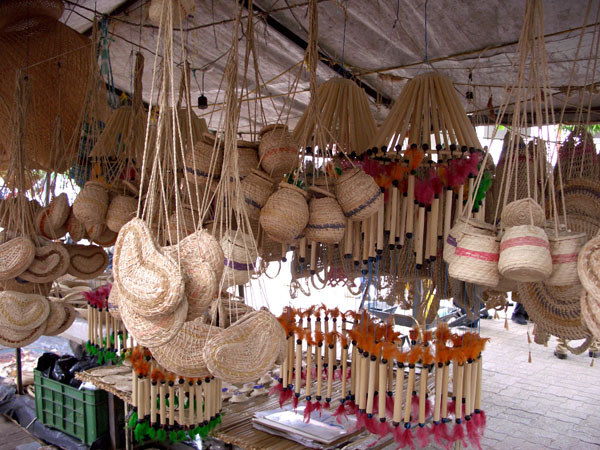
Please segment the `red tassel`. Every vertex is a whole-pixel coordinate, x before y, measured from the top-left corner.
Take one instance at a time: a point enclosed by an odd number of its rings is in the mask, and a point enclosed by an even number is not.
[[[401,434],[400,438],[399,447],[403,448],[409,446],[413,449],[415,449],[415,445],[413,440],[412,431],[410,428],[404,428],[404,429]]]
[[[302,370],[301,373],[301,380],[306,380],[306,370]]]
[[[349,380],[350,380],[351,376],[351,369],[352,368],[348,367],[346,375],[346,379]]]
[[[441,428],[441,438],[446,441],[446,447],[448,450],[452,446],[453,442],[446,422],[442,422],[440,426]]]
[[[334,380],[341,380],[342,376],[342,370],[341,368],[334,370]]]
[[[357,415],[358,413],[358,408],[354,401],[350,400],[348,400],[345,402],[346,412],[348,415]]]
[[[331,407],[330,402],[328,402],[326,401],[323,405],[323,409],[325,409],[329,410]]]
[[[293,407],[294,411],[296,411],[298,406],[299,401],[299,397],[298,397],[294,395],[293,398]]]
[[[320,401],[316,401],[318,402],[315,402],[314,410],[315,412],[319,412],[319,417],[321,417],[322,413],[323,406],[322,405]]]
[[[317,369],[318,368],[314,367],[311,370],[311,378],[312,380],[316,380],[317,376]]]
[[[386,395],[386,412],[389,417],[393,417],[394,404],[394,400],[392,396],[388,395]]]
[[[456,414],[455,413],[455,400],[452,399],[448,401],[447,408],[447,412],[452,415]]]
[[[482,450],[480,442],[480,436],[477,429],[476,425],[473,420],[468,420],[470,421],[466,421],[467,436],[472,446],[476,447],[480,450]]]
[[[456,423],[455,423],[451,439],[453,443],[454,442],[461,441],[463,446],[467,448],[467,443],[465,439],[465,433],[462,424]]]
[[[424,426],[419,425],[416,432],[416,436],[420,446],[424,448],[425,447],[429,444],[430,436],[430,432],[428,428]]]
[[[485,412],[482,410],[479,412],[481,424],[480,427],[480,434],[483,434],[483,430],[485,429],[487,420]]]
[[[450,438],[448,433],[448,429],[446,423],[441,422],[437,424],[433,424],[433,433],[435,442],[440,446],[444,446],[451,445]]]
[[[311,415],[315,408],[315,403],[310,401],[308,401],[305,406],[304,411],[304,419],[303,419],[305,423],[309,423],[310,421]]]
[[[287,388],[283,388],[280,393],[279,402],[281,408],[285,404],[291,399],[293,395],[293,391],[291,389]]]
[[[388,422],[386,421],[380,422],[382,421],[376,421],[376,434],[380,436],[382,438],[389,434],[391,431],[390,427]]]
[[[342,418],[347,419],[346,409],[344,403],[340,403],[340,404],[336,410],[332,415],[332,416],[336,418],[337,423],[341,424]]]
[[[419,404],[420,400],[418,395],[413,394],[412,396],[411,403],[411,412],[412,418],[411,416],[411,421],[415,422],[418,420],[419,412]]]
[[[366,421],[367,417],[366,413],[357,412],[356,430],[360,430],[365,427],[366,427]]]
[[[283,389],[283,384],[280,382],[276,384],[270,389],[269,394],[271,396],[277,394],[281,394],[281,393]]]
[[[374,417],[370,417],[369,418],[367,414],[363,414],[366,416],[365,421],[365,426],[367,430],[368,431],[372,434],[377,434],[378,429],[376,420]]]
[[[431,415],[432,415],[432,407],[433,409],[432,401],[428,398],[426,399],[425,410],[425,416],[428,417]]]
[[[400,443],[402,436],[403,427],[400,423],[400,425],[393,425],[392,433],[393,433],[394,440],[396,443]]]

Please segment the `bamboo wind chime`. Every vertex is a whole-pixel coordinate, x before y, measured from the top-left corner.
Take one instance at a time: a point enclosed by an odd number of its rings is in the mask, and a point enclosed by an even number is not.
[[[322,306],[301,310],[286,308],[279,320],[288,335],[286,357],[280,367],[279,383],[271,390],[271,395],[278,394],[281,407],[291,399],[295,411],[303,400],[304,421],[309,422],[312,415],[331,408],[334,400],[339,399],[339,404],[333,414],[339,423],[349,416],[356,416],[356,429],[364,428],[382,437],[392,433],[399,446],[414,446],[414,437],[421,447],[426,447],[432,438],[439,445],[448,446],[455,442],[470,443],[479,449],[486,420],[481,404],[482,368],[482,353],[487,340],[474,333],[452,334],[444,323],[433,333],[413,329],[410,333],[410,346],[405,350],[399,334],[394,332],[390,324],[377,323],[365,312],[342,312]],[[455,422],[450,430],[449,422]]]

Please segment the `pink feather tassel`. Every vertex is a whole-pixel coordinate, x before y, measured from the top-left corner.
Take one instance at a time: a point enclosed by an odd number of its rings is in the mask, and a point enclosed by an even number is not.
[[[358,413],[358,408],[354,401],[351,400],[347,400],[345,403],[346,413],[349,415],[357,415]]]
[[[270,389],[269,394],[270,396],[281,393],[283,389],[283,385],[280,381],[279,383],[277,383]]]
[[[428,427],[422,426],[419,425],[415,434],[420,446],[424,448],[425,447],[429,444],[430,436],[430,431]]]
[[[291,389],[287,388],[283,388],[280,393],[279,402],[281,408],[285,404],[291,399],[293,395],[293,391]]]
[[[391,432],[390,424],[386,421],[380,422],[382,421],[377,420],[376,422],[375,420],[376,426],[376,434],[383,438]]]
[[[452,443],[453,442],[461,441],[463,446],[467,448],[467,443],[465,439],[465,432],[462,423],[455,423],[452,434],[451,439]]]
[[[315,402],[308,401],[305,406],[304,411],[303,419],[305,423],[309,423],[310,421],[311,415],[315,408]]]
[[[389,417],[393,417],[394,403],[394,401],[393,396],[387,395],[386,396],[386,412]]]
[[[365,419],[365,426],[367,430],[368,431],[372,434],[377,434],[378,429],[377,425],[377,421],[374,417],[370,417],[369,418],[367,414],[364,414],[366,418]]]
[[[419,410],[419,396],[414,394],[412,395],[411,404],[411,421],[415,422],[416,421],[418,420]]]
[[[323,405],[323,409],[329,410],[331,407],[330,402],[326,401]]]
[[[332,415],[332,416],[336,418],[337,423],[341,424],[342,418],[347,419],[347,417],[346,408],[344,403],[340,403],[340,404],[336,410]]]
[[[367,417],[366,413],[361,413],[359,412],[357,413],[356,430],[361,430],[361,429],[366,427],[366,421]]]
[[[468,439],[472,446],[476,447],[480,450],[482,450],[480,440],[480,436],[477,429],[476,425],[473,420],[469,420],[467,421],[466,422],[466,427]]]
[[[448,401],[447,408],[448,413],[454,415],[455,413],[455,400],[452,399]]]
[[[413,449],[415,449],[415,445],[413,440],[412,431],[410,428],[404,428],[401,434],[400,438],[399,447],[403,448],[405,447],[409,447]]]
[[[293,398],[293,407],[294,411],[296,411],[298,406],[299,400],[299,398],[298,397],[294,395]]]

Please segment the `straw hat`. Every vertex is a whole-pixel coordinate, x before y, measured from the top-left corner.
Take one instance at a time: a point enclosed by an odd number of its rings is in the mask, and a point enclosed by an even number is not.
[[[70,263],[70,256],[68,251],[62,243],[53,242],[41,247],[36,247],[34,259],[25,272],[22,273],[19,277],[24,280],[35,283],[47,283],[55,280],[67,273]]]
[[[23,273],[29,266],[35,257],[35,248],[31,239],[27,237],[17,237],[0,245],[0,280],[8,280],[16,277]]]
[[[73,305],[65,303],[63,303],[63,308],[65,309],[66,315],[65,319],[61,325],[57,329],[53,331],[53,334],[43,333],[46,335],[51,335],[56,336],[61,334],[68,330],[71,326],[75,320],[77,315],[76,311]]]
[[[74,215],[71,210],[69,216],[65,225],[66,230],[69,234],[72,240],[76,242],[83,239],[85,236],[85,231],[86,233],[85,227]]]
[[[0,290],[12,291],[19,292],[26,294],[36,294],[44,296],[47,296],[50,292],[52,286],[52,282],[39,284],[37,283],[32,283],[24,280],[17,276],[16,278],[3,281],[0,281]]]
[[[100,237],[104,232],[105,228],[106,228],[104,223],[97,223],[95,224],[89,224],[85,225],[86,235],[88,239],[88,240],[93,241],[100,238]]]
[[[27,294],[11,291],[2,291],[0,294],[0,326],[9,328],[20,331],[33,329],[45,323],[50,311],[50,305],[46,298],[40,295],[31,294]]]
[[[51,20],[45,20],[25,30],[17,23],[12,25],[4,24],[5,32],[0,33],[0,52],[3,56],[3,63],[0,68],[0,79],[5,80],[0,85],[0,102],[10,107],[0,109],[0,123],[8,124],[15,108],[13,100],[17,70],[28,67],[27,72],[31,94],[31,101],[27,111],[27,129],[25,146],[29,157],[28,167],[64,173],[72,163],[78,149],[79,139],[73,137],[81,131],[78,127],[83,100],[86,94],[90,62],[91,40],[57,20],[55,14]],[[7,125],[0,129],[0,147],[6,151],[10,146],[12,131]],[[55,119],[60,114],[61,130],[65,146],[58,149],[53,143],[57,125]],[[19,0],[11,0],[11,4],[24,4]],[[36,4],[51,3],[46,0],[39,0]],[[0,13],[1,19],[7,19],[4,14]],[[32,4],[32,0],[27,0],[26,4]],[[2,1],[2,7],[8,2]],[[56,94],[60,90],[61,96]]]
[[[153,358],[164,368],[180,376],[200,378],[211,376],[204,358],[204,349],[206,341],[211,337],[219,335],[222,331],[221,329],[204,323],[200,320],[187,321],[171,341],[163,345],[157,345],[150,347]]]
[[[178,308],[184,297],[185,284],[177,261],[163,253],[158,247],[149,228],[142,219],[136,218],[124,225],[120,232],[116,243],[113,264],[113,273],[115,282],[118,286],[122,305],[127,303],[128,308],[141,316],[149,317],[166,314]]]
[[[107,254],[102,247],[94,245],[84,245],[72,244],[70,245],[65,245],[69,253],[70,259],[70,264],[68,269],[68,273],[78,278],[87,280],[95,278],[102,274],[108,265],[109,259]]]
[[[600,299],[600,237],[597,236],[586,243],[579,253],[577,268],[580,282],[588,293],[595,299]]]
[[[142,316],[136,312],[136,306],[132,304],[128,301],[126,296],[119,295],[119,307],[121,315],[121,319],[127,329],[135,339],[139,345],[148,347],[155,346],[161,346],[165,344],[175,337],[183,325],[187,316],[188,303],[184,298],[180,300],[176,308],[168,313],[160,315]]]
[[[600,300],[594,298],[584,289],[581,295],[581,312],[582,320],[596,339],[600,339]]]
[[[137,199],[133,197],[122,195],[117,195],[110,202],[106,215],[106,226],[115,233],[118,233],[123,225],[133,218],[136,214],[138,203]]]
[[[532,225],[540,227],[543,227],[546,221],[544,211],[540,205],[530,198],[524,198],[507,204],[503,209],[501,215],[501,221],[503,228],[522,225]]]
[[[282,343],[286,341],[285,332],[275,317],[269,311],[259,310],[246,315],[218,335],[211,337],[206,344],[204,350],[204,358],[209,370],[215,377],[231,383],[242,383],[255,381],[272,368],[278,356]]]
[[[24,330],[16,330],[6,327],[0,327],[0,345],[11,348],[22,348],[34,342],[43,335],[46,325],[43,323],[36,328]]]

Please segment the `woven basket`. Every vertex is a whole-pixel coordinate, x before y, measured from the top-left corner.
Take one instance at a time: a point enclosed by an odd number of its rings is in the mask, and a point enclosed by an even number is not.
[[[94,181],[88,181],[75,199],[72,207],[73,213],[77,219],[87,227],[97,224],[104,224],[109,202],[108,192],[102,183]]]
[[[553,267],[550,277],[543,282],[551,286],[565,286],[579,283],[579,279],[577,271],[577,261],[579,252],[586,241],[586,235],[583,233],[561,232],[557,235],[554,230],[545,230],[549,241]]]
[[[589,330],[581,321],[581,300],[582,286],[578,284],[570,286],[547,286],[542,283],[518,283],[518,301],[522,303],[532,321],[550,334],[568,340],[584,339],[590,336]]]
[[[453,259],[458,240],[460,240],[465,232],[469,231],[474,232],[477,234],[489,236],[495,236],[495,226],[473,219],[468,220],[464,217],[458,219],[456,223],[449,231],[443,250],[443,258],[447,263],[451,263]]]
[[[87,239],[91,241],[95,241],[101,237],[105,231],[106,227],[104,223],[96,223],[98,224],[88,225],[85,226]]]
[[[309,216],[309,211],[306,199],[306,192],[299,188],[286,182],[282,182],[279,189],[269,197],[262,209],[260,215],[260,225],[267,235],[274,240],[281,243],[290,243],[303,232],[308,222]]]
[[[587,242],[579,252],[577,267],[580,282],[588,293],[595,299],[600,299],[600,237],[597,236]]]
[[[550,247],[546,233],[542,228],[529,225],[523,225],[512,227],[507,229],[502,237],[500,248],[500,255],[498,263],[498,268],[501,275],[509,279],[520,282],[531,282],[542,281],[548,278],[552,272],[552,260],[550,252]]]
[[[49,301],[49,314],[47,319],[45,322],[46,327],[43,334],[47,336],[52,336],[56,335],[55,332],[57,330],[62,326],[65,321],[67,317],[67,312],[63,305],[63,303],[59,301]]]
[[[185,284],[177,262],[162,253],[155,242],[150,230],[143,220],[136,218],[128,222],[120,231],[115,247],[113,262],[113,276],[120,292],[121,304],[127,303],[129,309],[142,316],[148,317],[164,315],[175,310],[184,299]]]
[[[285,174],[289,173],[297,167],[299,162],[299,146],[292,138],[286,125],[280,124],[275,124],[264,127],[260,132],[260,141],[258,150],[260,159],[261,166],[266,173],[276,181],[280,181]]]
[[[66,226],[63,226],[58,228],[54,228],[51,224],[49,217],[50,212],[49,208],[45,208],[38,211],[34,219],[34,223],[38,234],[48,239],[53,240],[63,238],[67,231]]]
[[[82,240],[85,236],[85,227],[74,215],[71,211],[66,223],[65,228],[71,238],[75,242]]]
[[[35,248],[32,240],[26,237],[17,237],[6,242],[0,245],[0,280],[7,280],[15,278],[24,272],[32,262],[35,257]]]
[[[136,215],[138,203],[137,199],[129,196],[117,195],[111,201],[107,210],[105,221],[106,221],[106,226],[111,230],[118,233],[123,225],[133,218]]]
[[[195,247],[199,257],[210,265],[219,281],[223,275],[224,267],[224,255],[222,246],[216,238],[205,229],[198,230],[188,237],[183,240],[186,241],[190,241]],[[186,243],[185,246],[190,245]]]
[[[27,294],[11,291],[2,291],[0,294],[0,327],[7,327],[13,330],[22,331],[34,329],[45,323],[48,317],[50,310],[49,302],[42,295]]]
[[[314,197],[310,200],[309,207],[309,220],[305,230],[306,238],[311,241],[329,244],[334,244],[338,243],[343,239],[346,225],[346,219],[340,206],[332,194],[330,194],[326,191],[315,188],[309,188],[313,194],[325,195],[320,198]]]
[[[503,209],[501,215],[501,222],[503,227],[505,228],[522,225],[533,225],[539,227],[544,227],[546,220],[544,212],[541,206],[536,203],[532,198],[524,198],[507,204]]]
[[[335,195],[336,193],[336,180],[328,176],[323,175],[315,178],[312,183],[314,187],[327,191]]]
[[[175,309],[166,314],[149,316],[142,316],[136,312],[136,306],[132,304],[128,301],[126,296],[121,295],[121,291],[119,291],[119,304],[121,319],[129,332],[134,337],[138,344],[147,347],[164,345],[174,338],[183,325],[186,318],[188,305],[184,297],[178,304]]]
[[[112,247],[115,243],[119,234],[111,230],[105,226],[102,233],[97,238],[93,239],[93,243],[94,243],[102,247]]]
[[[581,295],[581,310],[582,322],[587,326],[589,330],[596,339],[600,340],[600,300],[593,298],[584,288]]]
[[[248,175],[242,180],[240,189],[244,197],[244,204],[249,220],[258,220],[260,216],[260,212],[273,191],[273,180],[265,173],[259,170],[252,169]]]
[[[55,280],[67,273],[70,263],[70,257],[69,253],[62,243],[56,243],[52,242],[42,247],[36,247],[34,259],[25,272],[23,272],[18,278],[34,283],[47,283]]]
[[[208,322],[221,328],[227,328],[248,314],[252,313],[256,310],[248,305],[240,301],[226,299],[220,298],[222,299],[216,300],[212,303],[209,317],[207,317]]]
[[[559,164],[563,183],[566,183],[574,179],[583,178],[588,178],[597,180],[600,175],[600,167],[599,160],[593,140],[593,136],[582,127],[570,133],[558,150],[557,164],[554,170],[554,178],[558,184],[560,181],[558,169]]]
[[[221,332],[220,328],[203,323],[199,320],[187,321],[171,341],[163,345],[150,347],[153,358],[164,368],[180,376],[202,378],[211,376],[204,358],[204,350],[205,344],[209,338],[219,336]]]
[[[355,168],[343,173],[338,179],[336,186],[336,193],[337,199],[345,215],[349,220],[356,221],[361,221],[369,218],[377,212],[384,200],[384,197],[379,187],[375,182],[374,179],[358,168]]]
[[[253,142],[239,140],[237,141],[238,161],[238,170],[239,176],[242,180],[252,172],[252,171],[257,169],[259,165],[258,152],[258,145]]]
[[[68,269],[68,273],[78,278],[87,280],[96,278],[103,273],[107,266],[109,261],[108,255],[101,247],[94,245],[84,246],[86,245],[71,244],[73,245],[65,245],[69,253],[70,259],[70,264]]]
[[[192,151],[187,152],[184,161],[184,168],[188,182],[203,188],[208,186],[211,190],[215,189],[220,177],[223,163],[223,145],[222,141],[215,143],[215,136],[210,133],[205,133],[202,140],[195,143]]]
[[[46,326],[44,322],[36,328],[20,331],[8,328],[9,327],[0,327],[0,345],[11,348],[22,348],[36,341],[40,337],[42,336]]]
[[[496,236],[490,236],[476,233],[475,231],[466,230],[458,241],[454,255],[448,269],[448,273],[451,278],[479,285],[493,287],[497,286],[500,280],[500,275],[498,271],[498,267],[499,249],[500,245]]]
[[[248,314],[218,335],[210,338],[204,347],[204,358],[209,370],[215,377],[231,383],[242,383],[254,381],[258,379],[272,368],[278,356],[282,343],[286,341],[285,332],[275,317],[269,312],[261,310]]]
[[[28,282],[18,277],[13,279],[2,281],[0,281],[0,290],[13,291],[22,293],[27,294],[36,294],[44,296],[48,296],[52,287],[52,283],[45,283],[41,284]]]
[[[67,195],[64,193],[54,197],[47,209],[47,219],[48,223],[52,228],[56,230],[61,228],[65,225],[70,213],[70,208]]]
[[[587,178],[577,178],[565,183],[563,191],[567,213],[569,217],[573,215],[580,215],[592,217],[597,220],[600,215],[600,180]],[[560,198],[561,193],[557,193],[558,198]]]
[[[254,239],[251,235],[244,234],[238,231],[227,231],[221,241],[224,257],[224,269],[222,277],[223,288],[238,285],[245,285],[255,271],[255,265],[258,255]]]

